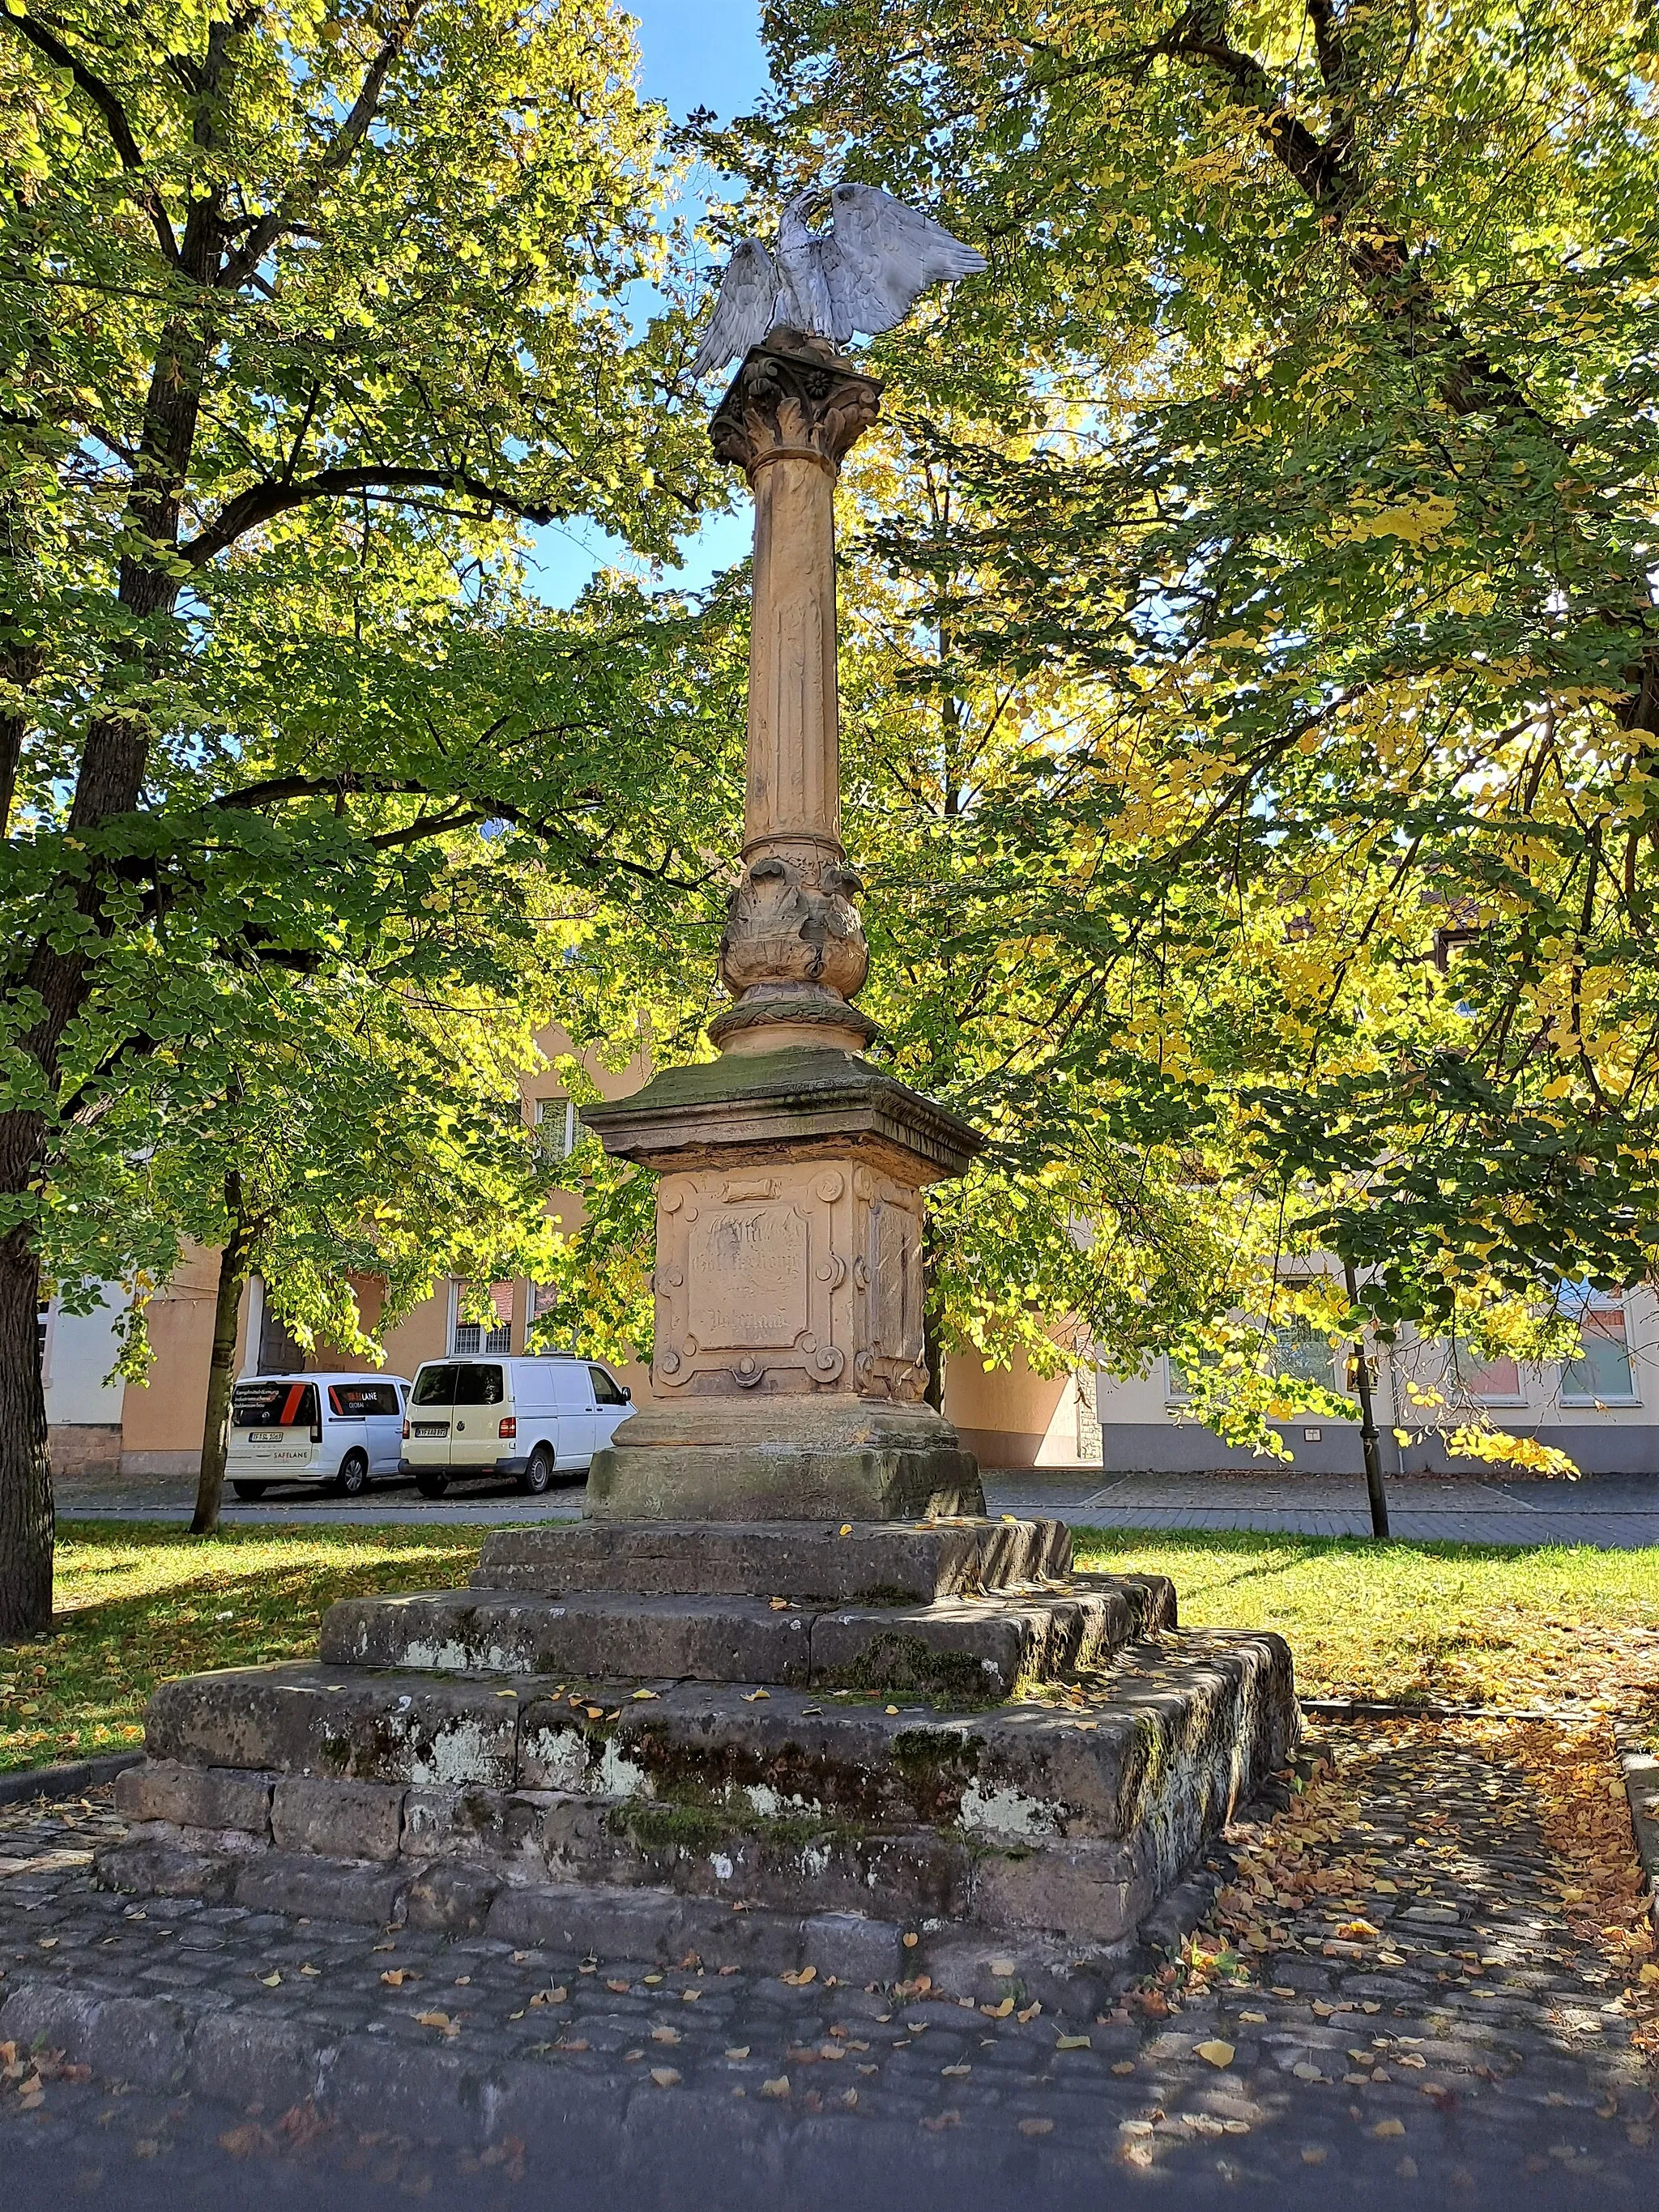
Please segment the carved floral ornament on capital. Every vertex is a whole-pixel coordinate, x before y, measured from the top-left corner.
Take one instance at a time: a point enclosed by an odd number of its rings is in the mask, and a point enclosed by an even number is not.
[[[878,417],[882,386],[817,343],[811,353],[758,347],[750,353],[713,418],[709,436],[718,459],[741,467],[751,477],[769,461],[793,455],[814,459],[835,473],[854,442]],[[815,347],[815,341],[801,338],[801,347]]]

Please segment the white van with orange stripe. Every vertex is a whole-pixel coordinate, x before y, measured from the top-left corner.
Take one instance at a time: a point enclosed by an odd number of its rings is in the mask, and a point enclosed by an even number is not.
[[[239,1498],[260,1499],[272,1482],[325,1484],[341,1496],[357,1497],[374,1476],[395,1476],[400,1466],[404,1414],[410,1385],[403,1376],[348,1373],[258,1376],[239,1382],[234,1386],[226,1473]]]

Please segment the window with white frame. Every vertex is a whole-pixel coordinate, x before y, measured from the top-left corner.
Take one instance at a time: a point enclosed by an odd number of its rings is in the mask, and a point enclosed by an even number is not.
[[[495,1318],[489,1324],[464,1318],[462,1297],[458,1286],[451,1350],[455,1355],[507,1354],[511,1352],[511,1328],[514,1285],[510,1283],[491,1284],[488,1295]]]
[[[1329,1390],[1345,1387],[1338,1374],[1338,1352],[1326,1335],[1299,1317],[1263,1329],[1259,1364],[1267,1374],[1283,1376]],[[1188,1402],[1192,1395],[1189,1380],[1174,1355],[1165,1355],[1166,1395],[1171,1403]]]
[[[1560,1310],[1577,1323],[1580,1343],[1579,1357],[1563,1364],[1559,1394],[1562,1403],[1583,1406],[1629,1405],[1638,1403],[1623,1297],[1620,1293],[1598,1291],[1585,1284],[1563,1285],[1556,1295]]]
[[[1447,1379],[1456,1393],[1482,1406],[1520,1406],[1527,1403],[1518,1363],[1512,1356],[1504,1355],[1485,1361],[1466,1344],[1454,1338],[1449,1352]]]
[[[537,1099],[534,1103],[534,1124],[539,1146],[546,1157],[557,1162],[568,1159],[575,1150],[584,1133],[574,1101],[560,1095]]]

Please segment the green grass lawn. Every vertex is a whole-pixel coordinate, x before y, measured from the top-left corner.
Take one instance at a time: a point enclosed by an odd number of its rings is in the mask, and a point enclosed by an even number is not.
[[[1176,1582],[1186,1624],[1276,1628],[1290,1639],[1304,1692],[1559,1704],[1568,1695],[1627,1710],[1659,1709],[1659,1551],[1614,1553],[1558,1547],[1529,1551],[1220,1534],[1077,1530],[1079,1565],[1168,1573]],[[140,1739],[144,1701],[159,1680],[206,1669],[313,1654],[321,1612],[337,1596],[462,1583],[477,1559],[482,1534],[456,1528],[241,1528],[202,1542],[162,1526],[72,1522],[59,1531],[57,1625],[49,1637],[0,1650],[0,1771],[118,1749]]]
[[[1571,1698],[1636,1711],[1659,1706],[1659,1549],[1614,1552],[1577,1547],[1509,1547],[1395,1543],[1243,1534],[1107,1531],[1074,1528],[1076,1563],[1103,1570],[1164,1572],[1176,1583],[1184,1625],[1274,1628],[1291,1642],[1304,1694],[1561,1706]]]
[[[337,1597],[463,1583],[476,1560],[482,1537],[468,1528],[353,1527],[235,1528],[208,1540],[191,1540],[173,1526],[82,1522],[60,1524],[57,1554],[56,1624],[49,1637],[0,1649],[0,1771],[118,1750],[141,1740],[143,1705],[160,1680],[204,1670],[313,1655],[321,1612]]]

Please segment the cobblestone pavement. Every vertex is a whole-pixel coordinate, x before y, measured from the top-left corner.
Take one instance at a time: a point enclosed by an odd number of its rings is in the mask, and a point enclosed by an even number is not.
[[[1025,1474],[988,1472],[985,1481],[989,1511],[1057,1515],[1100,1528],[1234,1530],[1325,1536],[1369,1535],[1370,1523],[1361,1480],[1310,1475],[1102,1475],[1098,1469]],[[1523,1545],[1580,1543],[1613,1549],[1659,1544],[1659,1477],[1593,1475],[1576,1483],[1403,1479],[1390,1485],[1391,1531],[1401,1540]],[[392,1483],[351,1504],[303,1488],[256,1506],[227,1499],[224,1519],[235,1525],[331,1522],[491,1526],[508,1521],[575,1519],[581,1513],[582,1486],[561,1488],[542,1501],[526,1501],[508,1486],[473,1490],[441,1501],[426,1501],[409,1485]],[[56,1489],[63,1517],[162,1521],[187,1518],[194,1492],[190,1484],[66,1479]]]
[[[1235,1832],[1226,1886],[1182,1960],[1150,1976],[1145,1954],[1110,1993],[1006,1966],[990,1944],[900,1992],[720,1971],[714,1957],[672,1966],[511,1951],[503,1944],[100,1893],[87,1872],[94,1840],[118,1828],[106,1796],[0,1814],[0,2038],[68,2050],[62,2063],[0,2048],[0,2193],[8,2206],[243,2204],[255,2188],[278,2205],[392,2204],[412,2191],[445,2205],[680,2205],[983,2206],[1043,2196],[1063,2205],[1342,2207],[1552,2205],[1650,2212],[1659,2198],[1654,2081],[1631,2039],[1639,2005],[1608,1947],[1578,1919],[1516,1759],[1467,1729],[1397,1731],[1355,1724],[1324,1734],[1333,1768],[1282,1829]],[[1295,1875],[1263,1875],[1262,1836],[1295,1838]]]

